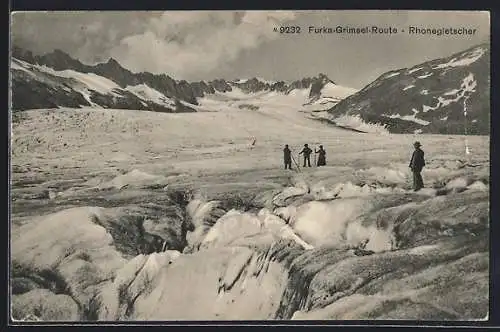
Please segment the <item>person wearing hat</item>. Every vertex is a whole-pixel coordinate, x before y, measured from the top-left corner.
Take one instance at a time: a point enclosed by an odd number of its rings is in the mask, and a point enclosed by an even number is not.
[[[421,174],[422,169],[425,165],[424,152],[421,148],[421,143],[417,141],[414,144],[415,149],[412,156],[409,166],[413,173],[413,185],[414,191],[418,191],[424,187],[423,180]]]
[[[310,156],[312,152],[312,151],[308,146],[308,144],[304,144],[304,148],[303,149],[299,154],[304,154],[304,158],[303,167],[306,167],[306,161],[308,167],[311,167]]]
[[[319,154],[317,162],[317,166],[325,166],[326,164],[326,151],[324,150],[322,145],[319,145],[319,150],[314,152]]]
[[[289,148],[288,144],[286,144],[284,150],[283,148],[284,155],[284,159],[285,169],[290,169],[291,171],[291,165],[292,161],[291,156],[291,151]]]

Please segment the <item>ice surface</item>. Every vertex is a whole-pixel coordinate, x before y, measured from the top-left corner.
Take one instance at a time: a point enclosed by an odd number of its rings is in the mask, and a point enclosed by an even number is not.
[[[151,186],[163,186],[167,185],[168,181],[166,177],[154,175],[149,174],[136,169],[135,169],[127,173],[120,175],[108,182],[98,185],[98,189],[106,189],[113,188],[120,189],[126,186],[144,187]]]
[[[286,279],[283,275],[283,270],[277,263],[269,262],[266,268],[267,272],[257,276],[259,269],[257,261],[261,257],[253,253],[250,249],[242,247],[223,248],[197,252],[191,255],[182,255],[167,267],[162,268],[156,277],[151,281],[150,288],[158,291],[150,291],[142,292],[134,302],[131,318],[135,320],[186,320],[257,319],[271,319],[279,303],[280,296],[286,283]]]
[[[489,189],[487,185],[484,182],[480,181],[475,181],[467,187],[468,189],[473,190],[484,191],[488,191]]]
[[[298,91],[287,99],[275,93],[248,97],[260,107],[256,111],[237,108],[248,101],[232,100],[222,94],[203,99],[202,106],[218,111],[189,114],[169,114],[115,110],[41,110],[25,112],[25,120],[13,126],[13,202],[12,259],[32,279],[42,270],[50,271],[66,282],[79,306],[92,308],[99,319],[128,320],[139,319],[287,319],[301,317],[372,319],[383,318],[482,319],[488,304],[488,217],[489,141],[487,137],[467,136],[472,153],[466,163],[463,148],[463,136],[417,135],[424,146],[427,164],[422,173],[426,187],[416,194],[411,191],[411,174],[408,164],[415,135],[384,135],[348,131],[309,119],[300,106],[308,91]],[[188,252],[174,251],[144,253],[128,225],[144,218],[162,220],[171,213],[186,221],[188,245],[200,246]],[[327,150],[327,166],[288,171],[282,169],[282,147],[289,144],[298,163],[297,154],[305,142],[314,147],[322,143]],[[164,199],[170,187],[182,190],[189,204]],[[90,205],[121,206],[119,213],[112,208],[81,207]],[[110,225],[123,225],[124,231],[110,231]],[[248,147],[249,137],[257,137],[256,146]],[[65,193],[49,200],[50,191]],[[79,319],[89,319],[83,312],[78,314]]]
[[[467,179],[463,178],[464,177],[460,177],[455,179],[454,179],[447,183],[446,186],[447,189],[457,189],[466,188],[467,186]]]
[[[56,294],[46,289],[35,289],[19,295],[14,295],[12,298],[13,307],[12,316],[15,320],[22,320],[31,321],[35,320],[46,321],[63,321],[70,322],[79,320],[79,310],[78,305],[70,296],[61,294]],[[32,315],[35,311],[36,315]]]
[[[368,204],[366,199],[358,198],[346,199],[340,201],[324,202],[310,202],[298,207],[296,213],[292,218],[290,223],[299,236],[315,247],[322,246],[329,246],[340,247],[348,245],[356,246],[364,239],[363,235],[374,234],[373,230],[365,229],[359,225],[351,225],[359,216],[366,212],[370,205]],[[388,245],[384,245],[379,248],[386,248]]]

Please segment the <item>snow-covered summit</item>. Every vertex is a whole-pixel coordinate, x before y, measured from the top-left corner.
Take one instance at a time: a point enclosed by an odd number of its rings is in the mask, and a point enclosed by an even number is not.
[[[297,105],[316,103],[318,109],[329,107],[351,93],[352,89],[342,87],[337,85],[324,74],[320,74],[316,77],[309,77],[289,82],[268,80],[258,77],[232,80],[216,79],[209,81],[189,82],[182,80],[176,80],[164,74],[158,75],[145,72],[134,73],[123,67],[114,59],[91,66],[74,59],[64,52],[57,50],[51,53],[39,56],[18,48],[14,48],[11,64],[13,93],[13,110],[65,107],[89,107],[146,110],[165,112],[182,112],[199,110],[199,99],[216,94],[226,94],[228,98],[234,98],[237,94],[242,99],[264,93],[288,95],[294,100],[297,91],[308,91],[308,97],[300,101]],[[328,98],[322,101],[322,97]]]

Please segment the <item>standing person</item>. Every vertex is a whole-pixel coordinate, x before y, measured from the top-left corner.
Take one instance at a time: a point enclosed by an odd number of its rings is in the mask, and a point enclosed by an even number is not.
[[[284,150],[283,148],[284,155],[284,159],[285,169],[290,169],[291,171],[291,165],[292,161],[291,156],[291,151],[289,148],[288,144],[286,144]]]
[[[421,148],[421,143],[417,141],[414,144],[415,149],[412,156],[409,166],[413,173],[413,187],[414,191],[418,191],[424,187],[423,180],[421,174],[422,169],[425,165],[424,152]]]
[[[311,167],[310,156],[312,152],[312,151],[308,146],[308,144],[305,144],[303,149],[302,150],[299,154],[304,154],[304,160],[303,167],[306,167],[306,161],[307,163],[308,167]]]
[[[319,154],[317,162],[317,166],[325,166],[326,164],[326,151],[324,150],[322,145],[320,145],[318,151],[316,151],[314,152]]]

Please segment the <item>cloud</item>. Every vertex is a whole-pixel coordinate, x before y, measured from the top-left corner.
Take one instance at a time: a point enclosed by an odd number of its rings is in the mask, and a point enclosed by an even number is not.
[[[128,68],[133,71],[148,71],[158,73],[168,73],[177,78],[189,79],[190,77],[209,72],[234,60],[245,50],[253,49],[279,36],[273,29],[276,25],[295,19],[297,15],[293,12],[277,11],[272,12],[250,11],[248,12],[167,12],[156,18],[152,18],[144,32],[124,37],[119,44],[111,49],[110,54]]]
[[[57,48],[88,64],[106,61],[112,56],[124,66],[134,71],[148,71],[168,74],[177,79],[196,80],[208,80],[219,78],[262,77],[275,80],[293,80],[323,72],[339,83],[360,88],[387,70],[402,68],[457,52],[489,39],[489,12],[397,11],[174,11],[169,12],[145,11],[89,12],[18,12],[12,15],[11,43],[39,54],[50,52]],[[362,26],[374,24],[381,26],[395,26],[403,28],[409,25],[466,27],[477,28],[479,32],[474,36],[450,37],[410,36],[403,34],[393,36],[345,35],[311,35],[306,32],[308,26]],[[302,26],[303,33],[299,35],[282,35],[272,31],[275,26],[292,25]]]
[[[17,12],[12,15],[11,36],[14,45],[28,49],[35,53],[40,54],[51,52],[55,49],[60,49],[88,64],[106,60],[109,56],[109,50],[120,42],[124,37],[144,31],[149,24],[150,20],[160,14],[155,12],[90,12]]]

